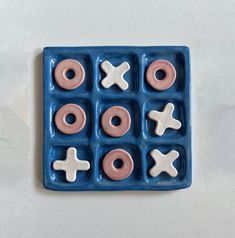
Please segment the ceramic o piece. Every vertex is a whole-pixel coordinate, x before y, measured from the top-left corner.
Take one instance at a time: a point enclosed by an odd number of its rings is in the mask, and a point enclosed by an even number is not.
[[[162,91],[167,89],[171,87],[173,84],[176,78],[176,72],[174,67],[169,61],[165,60],[156,60],[149,65],[146,76],[147,81],[154,89]],[[164,71],[165,75],[165,77],[161,80],[157,79],[156,74],[157,70],[158,71],[160,70]]]
[[[83,82],[85,78],[85,71],[83,67],[80,63],[79,61],[72,59],[67,59],[62,61],[56,66],[54,75],[57,83],[60,87],[65,89],[70,90],[74,89],[80,86]],[[74,77],[70,79],[66,77],[66,72],[70,71],[68,70],[72,70],[74,73]]]
[[[79,106],[75,104],[67,104],[63,106],[56,112],[55,121],[55,123],[58,129],[65,134],[74,134],[80,132],[84,127],[86,123],[86,115],[83,109]],[[66,121],[66,117],[70,114],[74,115],[75,119],[74,123],[71,123],[71,124]]]
[[[118,106],[113,106],[105,111],[102,116],[101,123],[103,130],[109,135],[113,137],[118,137],[122,136],[129,130],[131,123],[131,118],[129,113],[124,107]],[[112,120],[114,117],[118,117],[120,120],[120,124],[116,126],[112,124]]]
[[[128,177],[132,172],[134,167],[134,163],[132,158],[130,154],[126,151],[122,149],[115,149],[106,154],[105,156],[102,163],[102,167],[104,172],[110,179],[115,180],[122,180]],[[122,165],[120,168],[116,168],[114,164],[114,163],[116,160],[120,160],[122,161]]]

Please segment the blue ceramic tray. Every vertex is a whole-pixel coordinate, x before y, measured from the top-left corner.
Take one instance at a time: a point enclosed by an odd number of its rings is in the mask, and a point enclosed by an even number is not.
[[[44,162],[43,168],[44,180],[44,187],[48,189],[65,191],[94,190],[169,190],[185,188],[191,186],[191,130],[190,107],[190,71],[189,48],[182,46],[162,47],[46,47],[43,54],[44,60]],[[101,164],[103,158],[106,153],[114,148],[121,148],[131,153],[134,163],[134,170],[128,178],[118,181],[111,180],[104,174]],[[56,111],[62,106],[68,103],[78,104],[86,111],[87,121],[85,127],[81,132],[73,135],[65,135],[56,128],[54,121]],[[100,125],[100,118],[105,109],[115,105],[124,106],[130,113],[132,120],[130,129],[123,137],[113,138],[106,135]],[[83,66],[86,73],[84,82],[79,88],[69,91],[60,88],[54,80],[54,70],[56,65],[64,59],[77,59]],[[174,65],[177,75],[176,82],[166,91],[156,91],[148,85],[145,79],[146,69],[150,63],[158,59],[169,60]],[[54,170],[52,165],[55,160],[63,160],[66,156],[67,147],[73,147],[77,148],[78,157],[90,161],[90,167],[88,171],[79,172],[75,182],[71,183],[66,181],[64,171]],[[154,135],[154,122],[147,118],[147,112],[153,109],[161,111],[167,102],[173,103],[176,107],[173,116],[181,121],[182,127],[178,130],[168,129],[161,137]],[[148,171],[154,163],[148,152],[156,148],[164,154],[175,148],[180,153],[180,157],[173,162],[179,174],[174,178],[163,172],[155,178],[150,176]],[[129,63],[130,69],[124,76],[130,87],[125,91],[121,91],[118,87],[114,86],[108,89],[103,88],[100,82],[105,75],[99,64],[108,59],[115,67],[125,61]]]

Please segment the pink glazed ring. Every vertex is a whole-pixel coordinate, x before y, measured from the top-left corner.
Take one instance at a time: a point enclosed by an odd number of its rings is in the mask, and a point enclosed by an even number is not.
[[[162,91],[167,89],[171,87],[173,84],[176,78],[176,72],[174,67],[169,61],[165,60],[156,60],[149,65],[146,76],[147,81],[154,89]],[[157,79],[156,75],[155,75],[157,71],[158,71],[161,70],[165,73],[165,77],[161,80]]]
[[[71,59],[67,59],[62,61],[56,66],[54,75],[57,83],[60,87],[65,89],[70,90],[74,89],[78,87],[83,83],[85,76],[85,71],[83,67],[78,61]],[[66,74],[69,70],[73,71],[74,75],[70,80],[66,75]]]
[[[105,111],[102,116],[101,122],[103,130],[109,135],[113,137],[118,137],[122,136],[129,130],[131,123],[131,118],[129,112],[124,108],[120,106],[113,106]],[[120,124],[118,125],[113,125],[112,120],[115,116],[116,117],[120,119]]]
[[[74,134],[80,132],[84,127],[86,123],[86,115],[83,109],[79,106],[75,104],[67,104],[63,106],[57,111],[55,118],[55,123],[58,129],[65,134]],[[66,117],[70,114],[71,114],[75,117],[75,121],[72,123],[71,124],[66,121]]]
[[[122,149],[115,149],[106,154],[103,160],[102,165],[104,173],[111,179],[114,180],[121,180],[127,178],[132,172],[134,167],[134,163],[132,158],[130,154],[126,151]],[[120,168],[115,167],[114,162],[117,160],[121,160],[122,162],[122,164]]]

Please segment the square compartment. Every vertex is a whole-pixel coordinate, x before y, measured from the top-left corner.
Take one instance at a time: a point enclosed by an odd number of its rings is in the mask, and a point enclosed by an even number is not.
[[[142,68],[143,66],[144,76],[144,89],[143,87],[144,92],[148,93],[152,93],[163,94],[168,93],[173,94],[171,93],[181,92],[185,89],[186,73],[186,60],[184,54],[179,51],[171,51],[164,50],[160,51],[156,51],[156,53],[152,52],[144,55],[142,61],[143,63]],[[169,89],[162,91],[157,90],[153,88],[153,87],[149,85],[146,79],[146,73],[148,68],[151,63],[155,61],[156,60],[166,60],[170,62],[174,67],[176,72],[176,79],[174,83]]]
[[[177,186],[181,188],[186,187],[188,187],[191,183],[191,158],[188,157],[185,149],[184,146],[175,144],[173,145],[167,144],[163,145],[159,144],[150,144],[144,149],[145,157],[147,164],[146,177],[148,186],[156,187],[156,188],[160,187],[168,189],[169,188],[174,186],[177,187]],[[153,177],[149,174],[149,170],[153,167],[155,163],[153,159],[150,154],[150,152],[154,149],[155,149],[159,150],[162,154],[166,154],[172,150],[175,150],[179,152],[179,156],[173,163],[174,166],[178,172],[178,174],[176,177],[172,177],[165,172],[160,173],[157,177]]]
[[[73,98],[80,96],[84,94],[85,95],[91,91],[93,86],[93,73],[91,59],[89,55],[87,54],[76,52],[71,53],[68,58],[67,53],[59,52],[51,54],[47,53],[47,50],[43,50],[46,58],[46,63],[44,60],[44,68],[46,68],[46,76],[48,79],[48,89],[50,94],[51,92],[53,96],[68,97],[68,98],[75,97]],[[56,66],[62,61],[66,59],[73,59],[79,61],[84,68],[85,72],[85,77],[84,81],[79,87],[72,90],[67,90],[60,87],[57,83],[54,76],[54,73]]]
[[[185,108],[183,102],[176,100],[170,100],[166,101],[154,99],[153,100],[149,100],[145,102],[143,108],[145,116],[145,121],[144,125],[143,136],[146,138],[152,137],[157,138],[159,142],[160,141],[166,139],[179,139],[186,134],[187,130],[185,116]],[[177,130],[169,128],[167,128],[162,136],[159,136],[154,133],[154,130],[156,126],[156,122],[148,118],[148,113],[152,110],[154,110],[162,112],[164,108],[167,103],[170,103],[174,104],[175,108],[173,112],[173,117],[181,122],[182,126]]]
[[[71,144],[70,143],[65,146],[55,146],[51,147],[48,151],[43,152],[46,153],[44,161],[44,184],[47,188],[51,189],[60,190],[70,190],[88,187],[92,185],[94,176],[94,163],[92,149],[88,146]],[[86,171],[78,171],[77,174],[76,181],[71,183],[66,181],[65,171],[55,170],[53,168],[53,162],[57,160],[66,160],[66,152],[69,147],[75,147],[77,150],[77,157],[81,160],[85,160],[89,161],[90,165],[90,169]]]
[[[95,161],[96,174],[98,175],[97,179],[99,187],[100,186],[107,187],[108,189],[113,188],[118,188],[120,189],[125,187],[126,186],[138,186],[138,182],[139,183],[143,180],[143,176],[141,166],[142,166],[141,159],[141,154],[139,149],[138,146],[132,144],[124,143],[125,144],[109,145],[100,145],[98,152],[98,158],[96,162]],[[132,157],[134,164],[134,168],[130,176],[125,179],[117,181],[110,179],[104,172],[102,168],[102,161],[106,154],[115,149],[122,149],[128,152]]]
[[[49,135],[51,139],[54,143],[67,143],[68,141],[73,142],[77,142],[84,140],[88,140],[88,138],[92,136],[93,130],[93,113],[91,103],[89,100],[83,99],[82,98],[76,99],[64,99],[60,98],[56,100],[54,99],[50,106],[49,120],[47,120],[47,123],[49,123]],[[71,103],[79,105],[84,111],[86,115],[86,122],[85,126],[80,132],[73,134],[65,134],[59,130],[56,126],[55,121],[55,116],[57,111],[63,106],[70,103]]]

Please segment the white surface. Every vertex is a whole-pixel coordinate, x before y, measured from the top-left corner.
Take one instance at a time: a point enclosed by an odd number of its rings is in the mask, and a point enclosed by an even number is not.
[[[77,154],[77,149],[73,147],[69,147],[66,152],[66,158],[63,160],[58,160],[54,161],[53,166],[54,169],[57,170],[61,170],[65,171],[66,176],[66,180],[69,182],[73,182],[75,181],[77,177],[77,173],[80,171],[85,171],[89,170],[90,166],[90,163],[87,161],[78,159]]]
[[[148,113],[148,117],[152,120],[154,120],[156,125],[155,126],[155,134],[159,136],[162,136],[167,128],[171,128],[177,130],[181,128],[181,123],[180,121],[173,118],[174,106],[175,105],[171,103],[167,103],[164,108],[162,112],[160,112],[156,110],[152,110]]]
[[[112,65],[109,61],[106,61],[102,62],[101,66],[103,70],[106,74],[106,77],[102,79],[101,83],[104,88],[108,88],[115,84],[122,90],[127,90],[129,86],[129,85],[125,79],[123,77],[126,72],[130,69],[130,65],[126,62],[124,62],[117,66],[116,67]]]
[[[187,0],[117,1],[86,1],[34,0],[28,1],[11,0],[0,2],[0,66],[1,72],[0,83],[0,238],[22,238],[106,237],[141,237],[187,238],[192,237],[221,238],[234,237],[235,229],[234,221],[235,209],[235,160],[234,156],[235,130],[234,124],[235,112],[235,2],[231,0],[191,1]],[[42,61],[41,57],[42,47],[51,45],[188,45],[191,50],[192,61],[193,121],[193,186],[186,190],[166,192],[105,192],[67,193],[44,191],[40,180],[42,152],[41,148],[42,124]]]
[[[159,150],[155,149],[151,151],[150,154],[152,158],[155,162],[154,166],[151,168],[149,172],[152,177],[157,177],[160,173],[165,172],[169,174],[169,175],[173,177],[177,176],[178,172],[174,166],[173,163],[179,156],[179,152],[175,150],[172,150],[170,151],[166,154],[162,154]]]

